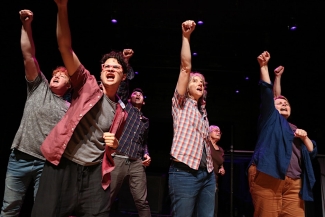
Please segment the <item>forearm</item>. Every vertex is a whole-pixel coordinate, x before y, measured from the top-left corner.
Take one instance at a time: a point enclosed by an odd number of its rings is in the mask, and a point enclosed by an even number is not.
[[[185,94],[187,90],[187,86],[190,78],[191,66],[191,53],[189,40],[190,39],[183,36],[182,42],[181,55],[181,65],[180,72],[176,88],[179,95],[185,95]]]
[[[26,25],[22,25],[21,34],[21,47],[22,53],[24,60],[27,60],[35,57],[35,51],[34,42],[32,36],[32,29],[30,24],[24,24]]]
[[[68,11],[67,6],[60,6],[59,8],[58,6],[57,24],[57,28],[56,32],[57,36],[57,40],[60,52],[63,53],[67,52],[71,52],[71,36],[68,19]]]
[[[269,74],[268,67],[267,65],[264,65],[260,67],[260,79],[265,82],[271,84],[271,82]]]
[[[57,39],[60,52],[65,66],[70,76],[72,76],[76,71],[80,65],[81,64],[78,58],[75,54],[72,49],[71,36],[69,24],[68,19],[68,10],[67,5],[58,5],[57,26]]]
[[[273,88],[274,97],[277,97],[281,95],[281,76],[275,76],[275,78]]]
[[[304,144],[309,152],[312,152],[314,148],[312,141],[310,140],[308,136],[304,137],[306,138],[302,138],[302,140]]]
[[[182,36],[182,40],[181,57],[181,67],[187,71],[191,71],[191,55],[190,42],[190,38],[189,38]]]

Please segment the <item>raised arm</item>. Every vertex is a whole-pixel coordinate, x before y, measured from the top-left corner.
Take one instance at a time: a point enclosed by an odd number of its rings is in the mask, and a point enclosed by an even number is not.
[[[31,24],[33,19],[33,15],[32,11],[28,10],[21,10],[20,12],[19,10],[20,18],[22,23],[21,36],[21,48],[24,61],[26,79],[29,81],[33,81],[37,76],[40,71],[38,63],[35,56],[35,50],[34,43],[32,35],[32,31]]]
[[[270,84],[271,82],[268,69],[268,62],[270,58],[270,54],[266,51],[263,52],[263,53],[259,55],[257,59],[260,66],[260,79],[265,82]]]
[[[72,76],[79,66],[81,64],[78,58],[72,49],[71,42],[71,36],[68,19],[68,7],[67,9],[68,0],[54,0],[56,3],[58,8],[57,21],[57,28],[56,32],[57,36],[57,40],[61,56],[70,76]]]
[[[177,92],[181,95],[185,95],[190,76],[191,68],[192,67],[191,62],[190,36],[193,31],[194,31],[196,24],[193,20],[189,20],[182,23],[182,40],[181,57],[181,61],[180,72],[176,88]]]
[[[130,96],[129,83],[129,81],[133,79],[134,77],[134,73],[133,69],[129,64],[129,59],[133,56],[134,52],[132,49],[124,49],[122,53],[124,59],[128,66],[127,73],[127,79],[126,79],[122,81],[121,82],[117,91],[117,94],[124,103],[127,103]]]
[[[274,85],[273,88],[274,96],[275,98],[280,96],[281,94],[281,77],[284,70],[284,67],[282,66],[277,67],[274,71],[275,75]]]

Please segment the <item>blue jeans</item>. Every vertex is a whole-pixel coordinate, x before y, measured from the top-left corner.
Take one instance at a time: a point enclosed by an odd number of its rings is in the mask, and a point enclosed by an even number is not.
[[[214,213],[215,197],[215,189],[216,185],[215,178],[213,171],[209,174],[206,169],[193,170],[186,165],[182,163],[176,162],[178,163],[172,162],[172,163],[169,169],[169,194],[171,201],[171,211],[173,217],[190,217],[194,216],[203,217],[213,217]]]
[[[34,199],[35,199],[39,184],[39,182],[45,161],[35,158],[29,155],[23,153],[16,150],[13,150],[10,155],[7,170],[5,182],[4,196],[3,203],[1,210],[1,217],[14,216],[18,216],[23,203],[24,197],[29,185],[33,180],[34,184]]]

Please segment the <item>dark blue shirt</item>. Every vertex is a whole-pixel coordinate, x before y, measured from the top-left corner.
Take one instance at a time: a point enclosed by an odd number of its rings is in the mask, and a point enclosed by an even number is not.
[[[121,136],[119,141],[119,145],[116,153],[126,155],[133,159],[141,159],[145,153],[149,155],[147,143],[148,137],[149,123],[149,119],[143,116],[142,112],[131,104],[132,103],[127,103],[126,110],[128,114],[122,135]]]
[[[273,91],[273,85],[260,80],[261,96],[260,116],[258,122],[258,140],[250,164],[253,163],[257,166],[257,170],[276,178],[284,180],[290,161],[292,153],[292,143],[294,138],[294,134],[287,120],[279,113],[274,104]],[[316,143],[312,140],[314,147],[313,151],[309,153],[305,145],[301,146],[303,164],[302,167],[302,184],[301,195],[303,200],[313,200],[312,193],[312,188],[315,182],[315,179],[311,162],[311,158],[317,155]]]

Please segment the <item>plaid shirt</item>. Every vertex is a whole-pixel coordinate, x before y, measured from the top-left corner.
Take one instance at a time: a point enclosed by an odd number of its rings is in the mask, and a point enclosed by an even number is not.
[[[172,110],[173,122],[174,134],[172,146],[170,154],[173,157],[182,162],[186,164],[191,168],[197,170],[199,167],[202,156],[203,149],[203,145],[205,146],[207,157],[207,168],[208,172],[213,171],[213,162],[211,156],[210,148],[208,144],[208,136],[209,122],[208,122],[206,110],[204,109],[203,115],[199,112],[196,101],[188,97],[179,95],[176,89],[174,95],[172,99]]]
[[[133,159],[141,159],[145,153],[149,155],[148,151],[147,142],[149,126],[149,119],[143,116],[142,112],[135,108],[131,103],[127,103],[126,110],[128,114],[122,135],[121,135],[116,153],[126,155]]]

